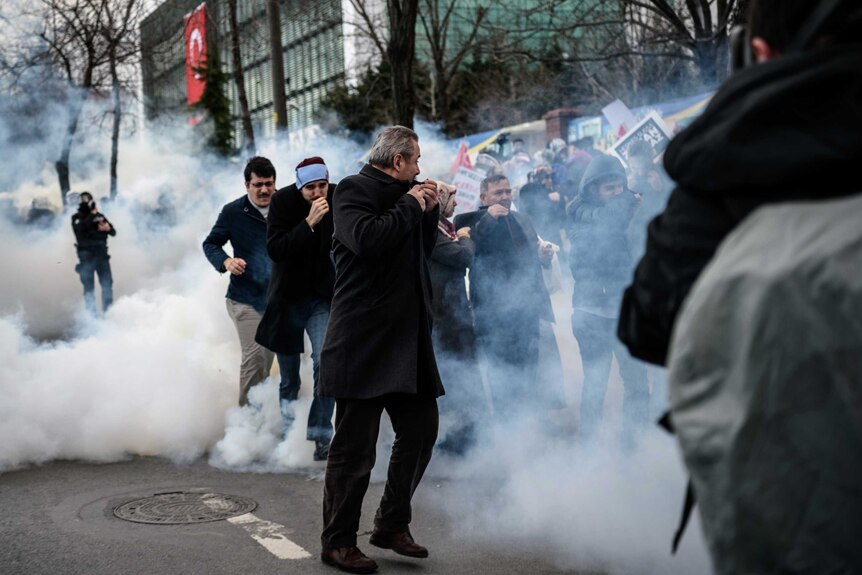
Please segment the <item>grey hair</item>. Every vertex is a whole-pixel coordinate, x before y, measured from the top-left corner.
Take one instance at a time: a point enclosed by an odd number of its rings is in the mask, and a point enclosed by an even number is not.
[[[403,126],[393,126],[385,129],[378,135],[370,151],[368,162],[376,167],[387,168],[393,167],[395,156],[400,154],[405,159],[410,158],[415,150],[414,142],[418,142],[418,135],[412,130]]]

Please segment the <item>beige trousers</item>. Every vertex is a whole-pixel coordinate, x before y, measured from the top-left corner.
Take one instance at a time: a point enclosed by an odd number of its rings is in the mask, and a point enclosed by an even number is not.
[[[227,310],[236,328],[241,346],[240,384],[239,405],[246,405],[248,401],[247,397],[250,388],[268,377],[270,373],[274,357],[274,353],[255,342],[255,335],[262,316],[251,306],[226,298],[226,304]]]

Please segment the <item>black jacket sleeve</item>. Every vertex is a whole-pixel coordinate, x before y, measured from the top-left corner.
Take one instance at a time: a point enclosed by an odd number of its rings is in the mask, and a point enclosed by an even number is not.
[[[693,194],[677,188],[673,193],[664,212],[655,218],[649,225],[646,252],[637,266],[632,284],[626,289],[623,297],[618,327],[618,336],[634,356],[650,363],[665,365],[673,326],[682,304],[692,286],[714,254],[721,241],[733,224],[732,217],[720,200]]]
[[[203,249],[206,256],[213,267],[220,273],[226,273],[224,262],[230,257],[222,247],[230,240],[230,229],[228,223],[229,218],[224,207],[218,217],[216,222],[210,232],[203,242]]]
[[[297,224],[295,216],[291,218],[290,209],[290,201],[286,196],[276,193],[273,197],[267,219],[267,251],[270,258],[275,262],[280,263],[293,257],[300,257],[310,249],[310,245],[315,233],[303,217]]]
[[[379,214],[375,205],[376,199],[372,194],[367,193],[348,177],[339,184],[333,199],[333,209],[336,238],[355,254],[361,257],[375,257],[397,246],[411,230],[421,223],[423,212],[418,201],[408,194],[404,194],[388,209]]]
[[[422,223],[423,246],[426,258],[431,256],[432,252],[436,249],[436,242],[438,235],[439,210],[439,206],[437,206],[429,212],[425,212],[423,216]]]
[[[437,238],[433,254],[431,255],[431,259],[439,264],[459,270],[463,270],[470,267],[472,264],[475,253],[475,246],[471,238],[461,238],[457,241],[453,241],[443,233],[438,230]]]

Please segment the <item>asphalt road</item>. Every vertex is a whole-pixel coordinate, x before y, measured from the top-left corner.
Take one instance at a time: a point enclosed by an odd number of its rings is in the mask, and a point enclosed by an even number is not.
[[[250,574],[263,573],[330,574],[339,572],[319,561],[319,535],[321,523],[322,466],[304,474],[242,473],[222,471],[200,461],[181,466],[160,458],[138,457],[125,462],[102,464],[75,462],[56,462],[0,475],[0,574],[184,574]],[[379,563],[380,573],[511,574],[567,573],[542,560],[541,552],[527,553],[454,537],[450,518],[434,508],[433,499],[443,490],[458,488],[457,482],[440,482],[428,477],[415,496],[413,535],[430,549],[429,559],[411,560],[367,544],[374,510],[382,492],[382,483],[372,484],[365,502],[359,540],[359,547]],[[258,502],[251,519],[270,531],[270,540],[288,538],[300,558],[282,558],[253,538],[254,529],[227,520],[183,525],[155,525],[135,523],[115,518],[113,508],[131,500],[174,491],[219,493],[249,497]]]

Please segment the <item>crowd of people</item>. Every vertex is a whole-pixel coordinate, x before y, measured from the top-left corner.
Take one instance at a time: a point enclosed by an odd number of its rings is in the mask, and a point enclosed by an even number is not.
[[[249,159],[244,172],[245,194],[224,206],[202,247],[214,269],[231,275],[225,302],[241,343],[239,405],[247,405],[249,388],[267,378],[276,358],[281,380],[279,392],[285,433],[293,427],[300,382],[299,366],[306,335],[311,343],[313,398],[306,429],[307,440],[315,442],[314,459],[327,462],[324,501],[323,561],[356,572],[371,572],[377,567],[355,547],[359,514],[375,456],[381,413],[386,410],[396,431],[387,484],[370,543],[418,558],[428,554],[409,534],[410,500],[435,447],[455,458],[467,455],[489,423],[507,425],[521,417],[546,417],[551,409],[564,407],[561,356],[553,330],[556,319],[550,296],[548,271],[555,259],[568,258],[574,281],[572,325],[586,373],[581,402],[581,434],[588,441],[600,425],[612,354],[617,356],[625,387],[625,443],[633,447],[646,424],[649,390],[645,367],[631,358],[613,336],[618,304],[638,252],[630,230],[646,200],[666,192],[663,176],[651,176],[652,161],[627,173],[620,160],[597,151],[569,153],[569,147],[553,140],[537,165],[521,142],[514,152],[521,175],[507,175],[512,161],[488,165],[480,188],[480,209],[455,215],[459,190],[441,181],[419,180],[419,140],[412,130],[398,126],[381,131],[361,172],[333,184],[323,157],[308,157],[294,168],[295,182],[277,190],[275,166],[263,156]]]
[[[625,159],[598,151],[589,138],[571,142],[556,138],[537,151],[516,138],[507,157],[479,153],[475,168],[483,173],[477,210],[457,214],[458,189],[442,181],[419,179],[420,137],[400,125],[380,132],[360,172],[333,183],[324,159],[314,155],[296,165],[291,184],[277,189],[275,165],[266,157],[251,157],[243,170],[245,193],[224,206],[202,247],[214,270],[230,275],[225,304],[241,344],[238,405],[248,405],[250,388],[269,378],[274,361],[279,365],[279,399],[285,435],[295,426],[302,354],[310,341],[313,394],[305,431],[316,461],[326,461],[321,560],[350,573],[373,573],[378,565],[357,547],[360,513],[374,464],[381,417],[386,410],[395,432],[386,483],[368,543],[413,558],[429,556],[410,534],[411,500],[435,449],[453,457],[466,457],[489,425],[511,426],[522,417],[543,423],[553,409],[563,407],[561,355],[571,356],[575,349],[560,349],[552,327],[559,319],[550,298],[562,283],[552,270],[567,263],[571,293],[571,327],[583,369],[577,437],[590,446],[600,436],[612,363],[615,358],[623,388],[621,447],[634,451],[649,422],[651,398],[663,392],[664,375],[648,364],[671,365],[671,413],[665,424],[677,430],[696,493],[704,500],[702,522],[717,572],[821,572],[856,572],[862,559],[852,539],[861,509],[856,484],[831,480],[804,457],[835,450],[825,467],[858,468],[859,434],[849,430],[862,412],[855,390],[858,337],[808,353],[814,358],[789,376],[773,365],[780,349],[807,350],[802,331],[819,320],[816,312],[795,320],[796,330],[785,333],[756,314],[721,308],[725,296],[744,302],[745,293],[726,294],[707,265],[731,266],[719,247],[730,236],[742,257],[746,240],[761,250],[751,258],[789,257],[779,246],[787,234],[775,217],[753,231],[748,219],[760,207],[790,200],[827,202],[859,195],[855,177],[860,147],[857,100],[861,11],[851,3],[762,0],[753,1],[743,53],[745,67],[720,89],[702,116],[671,143],[663,159],[646,140],[628,146]],[[88,192],[70,196],[80,278],[87,310],[96,313],[95,280],[100,280],[103,311],[112,305],[112,278],[106,241],[117,232]],[[699,289],[705,296],[691,305],[680,332],[694,334],[673,359],[669,355],[685,300]],[[853,275],[834,262],[820,240],[820,252],[797,264]],[[774,338],[753,358],[738,336],[745,329]],[[51,227],[54,211],[34,200],[26,223]],[[173,225],[174,211],[167,193],[160,196],[153,225]],[[858,314],[842,313],[832,318],[837,331],[858,331]],[[809,276],[801,281],[800,309],[821,295]],[[818,215],[809,204],[797,203],[786,212],[806,224]],[[768,478],[772,499],[737,487]],[[833,300],[858,300],[849,282],[838,282]],[[753,392],[767,387],[780,390],[768,410]],[[760,274],[758,288],[769,294],[781,279]],[[746,426],[738,425],[741,396],[752,402]],[[793,384],[804,397],[794,403],[781,392]],[[704,315],[718,307],[708,331],[697,325]],[[810,374],[817,394],[799,384],[800,373]],[[788,474],[805,479],[805,486],[781,484]],[[828,447],[808,429],[813,426],[833,443]],[[835,216],[832,221],[852,229],[852,218]],[[749,458],[752,443],[763,451]],[[731,344],[714,350],[716,340]]]

